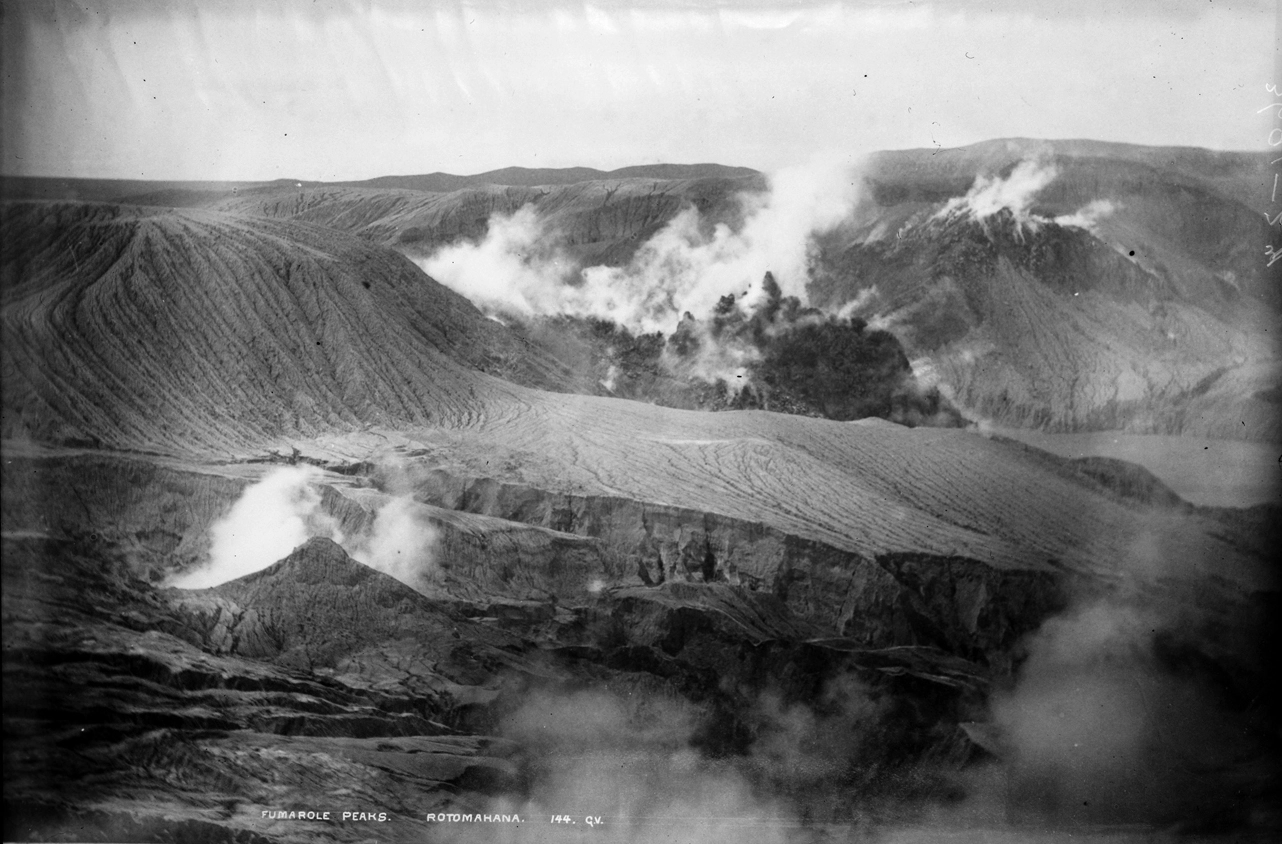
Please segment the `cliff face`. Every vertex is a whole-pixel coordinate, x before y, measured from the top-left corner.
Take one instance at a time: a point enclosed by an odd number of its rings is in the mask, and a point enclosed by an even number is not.
[[[980,661],[1007,648],[1063,604],[1061,574],[1049,568],[1010,570],[963,557],[887,554],[865,555],[787,533],[775,527],[709,512],[612,497],[559,494],[482,479],[464,482],[437,474],[416,488],[419,497],[453,508],[594,538],[600,550],[602,583],[655,587],[667,584],[727,584],[735,594],[773,595],[793,615],[810,623],[817,636],[844,637],[871,647],[930,645]]]
[[[398,572],[407,587],[427,596],[484,605],[490,602],[583,602],[607,589],[672,584],[725,584],[733,593],[770,595],[820,637],[843,637],[871,647],[930,645],[980,661],[1005,649],[1063,603],[1061,573],[1044,565],[1012,570],[974,559],[925,554],[867,553],[841,548],[766,524],[706,511],[610,496],[564,494],[483,479],[464,480],[434,470],[415,486],[414,524],[433,536],[429,555]],[[120,552],[134,576],[157,584],[174,572],[202,564],[208,555],[210,528],[264,471],[245,465],[231,472],[194,471],[144,460],[90,457],[12,459],[7,470],[4,519],[13,528],[51,536],[90,534]],[[319,506],[353,548],[363,548],[381,509],[396,498],[332,475]],[[204,627],[223,631],[209,641],[225,651],[233,638],[233,610],[211,606]],[[272,576],[273,583],[295,577],[288,565]],[[326,626],[300,622],[307,629],[325,630]]]

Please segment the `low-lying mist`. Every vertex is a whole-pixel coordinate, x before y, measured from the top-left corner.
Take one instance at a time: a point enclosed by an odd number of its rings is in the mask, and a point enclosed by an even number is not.
[[[1159,610],[1116,599],[1099,599],[1048,620],[1028,644],[1028,655],[1012,688],[994,695],[990,711],[1002,743],[1006,806],[1014,816],[1062,823],[1105,824],[1237,824],[1252,798],[1244,787],[1260,744],[1247,738],[1252,728],[1229,699],[1214,672],[1196,662],[1198,642],[1171,627]]]
[[[652,683],[614,682],[598,688],[562,689],[521,689],[509,711],[495,724],[498,734],[518,744],[529,785],[522,799],[498,798],[484,806],[454,807],[450,810],[514,815],[532,819],[531,827],[505,837],[505,827],[442,828],[452,841],[565,841],[571,830],[548,825],[548,817],[566,815],[583,828],[587,818],[599,819],[601,825],[575,831],[603,842],[720,842],[730,840],[761,844],[800,840],[807,803],[820,803],[805,796],[807,789],[827,792],[856,758],[865,731],[882,713],[855,678],[840,675],[827,684],[815,702],[788,701],[774,688],[753,696],[742,713],[743,727],[750,733],[745,753],[727,754],[710,747],[706,735],[721,717],[706,702],[694,703],[672,688]]]
[[[1008,678],[998,677],[988,700],[988,724],[967,729],[997,760],[968,774],[968,807],[1000,807],[1000,821],[1028,827],[1075,830],[1127,827],[1205,835],[1237,832],[1282,821],[1282,813],[1265,808],[1276,801],[1282,787],[1282,759],[1276,712],[1270,712],[1275,682],[1250,639],[1268,627],[1267,610],[1212,576],[1201,563],[1167,557],[1159,537],[1147,529],[1138,532],[1113,578],[1087,586],[1084,580],[1066,610],[1049,618],[1016,649],[1017,670]]]

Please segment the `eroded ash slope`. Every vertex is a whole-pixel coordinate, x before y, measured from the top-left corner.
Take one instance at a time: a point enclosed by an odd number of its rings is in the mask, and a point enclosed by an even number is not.
[[[276,436],[358,428],[362,425],[423,422],[455,424],[477,411],[479,396],[502,382],[477,375],[488,371],[518,382],[557,389],[577,386],[555,360],[486,319],[463,298],[432,282],[405,258],[330,229],[199,211],[170,211],[101,204],[28,202],[4,205],[3,311],[6,358],[4,436],[166,451],[236,453]]]
[[[823,270],[810,289],[814,301],[833,308],[857,298],[901,339],[921,372],[939,381],[972,418],[1055,431],[1117,430],[1273,441],[1281,439],[1277,398],[1280,267],[1259,258],[1277,237],[1259,210],[1260,159],[1247,154],[1069,141],[1008,140],[943,151],[911,150],[874,155],[867,177],[869,191],[859,224],[826,240]]]

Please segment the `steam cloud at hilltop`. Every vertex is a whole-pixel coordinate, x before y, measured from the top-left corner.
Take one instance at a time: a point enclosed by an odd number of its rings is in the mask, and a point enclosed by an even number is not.
[[[948,201],[936,216],[968,215],[978,220],[984,220],[1007,208],[1020,223],[1029,223],[1043,220],[1033,216],[1030,211],[1034,196],[1052,182],[1058,174],[1056,166],[1029,159],[1020,162],[1005,179],[992,176],[979,175],[966,194]]]
[[[285,557],[309,538],[317,536],[327,537],[341,544],[344,538],[337,524],[320,509],[320,496],[313,484],[320,474],[318,469],[307,466],[276,469],[245,490],[226,515],[210,527],[211,547],[208,563],[173,580],[171,585],[185,589],[209,588],[260,570]]]
[[[414,503],[406,498],[392,498],[377,511],[369,534],[347,538],[334,518],[324,511],[317,485],[323,473],[313,466],[279,467],[245,490],[225,516],[210,527],[211,546],[208,562],[173,579],[169,585],[184,589],[202,589],[214,587],[263,569],[284,558],[311,537],[324,537],[344,546],[354,559],[389,575],[416,589],[434,570],[434,551],[438,537],[436,529],[417,514]]]
[[[763,295],[759,284],[766,271],[772,271],[784,293],[804,300],[812,255],[811,235],[832,228],[848,216],[856,197],[854,172],[847,164],[828,158],[774,174],[769,193],[741,195],[745,221],[738,231],[720,223],[709,232],[695,207],[685,209],[639,249],[627,266],[575,268],[558,246],[562,234],[548,228],[530,205],[509,216],[495,215],[482,242],[448,245],[420,263],[424,271],[484,308],[526,315],[566,315],[605,318],[636,332],[671,331],[684,313],[708,313],[725,294],[736,294],[741,305],[750,307]]]
[[[1097,222],[1117,210],[1115,203],[1107,200],[1096,200],[1071,214],[1050,218],[1032,213],[1031,208],[1035,196],[1058,177],[1059,171],[1055,164],[1027,158],[1016,165],[1006,178],[979,174],[965,195],[950,199],[935,215],[936,220],[956,216],[967,216],[982,222],[1003,210],[1009,211],[1018,225],[1033,228],[1051,222],[1061,225],[1093,230]]]

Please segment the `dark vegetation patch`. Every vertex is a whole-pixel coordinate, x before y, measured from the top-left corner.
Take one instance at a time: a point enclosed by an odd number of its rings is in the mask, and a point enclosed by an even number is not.
[[[891,332],[869,329],[865,320],[840,318],[803,305],[797,297],[785,296],[769,272],[762,283],[766,294],[753,306],[746,307],[731,294],[722,297],[711,313],[697,316],[687,312],[672,332],[636,333],[607,319],[564,315],[534,319],[520,326],[523,333],[577,370],[590,374],[605,394],[672,407],[713,411],[755,409],[839,420],[879,417],[903,424],[954,427],[966,424],[962,416],[936,388],[923,388],[915,378],[902,345]]]

